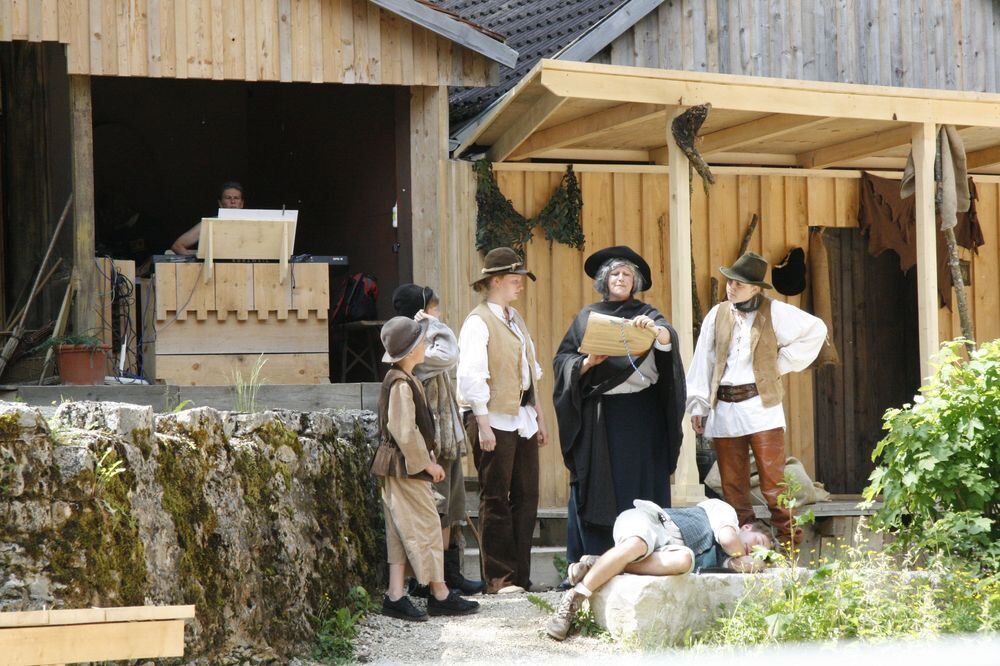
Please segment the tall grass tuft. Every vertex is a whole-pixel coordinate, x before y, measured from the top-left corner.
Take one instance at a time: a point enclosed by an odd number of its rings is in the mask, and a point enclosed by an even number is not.
[[[234,403],[234,410],[240,412],[257,412],[257,393],[264,379],[260,374],[267,361],[261,353],[249,372],[249,376],[245,378],[239,370],[234,371],[232,378],[232,385],[235,396]]]

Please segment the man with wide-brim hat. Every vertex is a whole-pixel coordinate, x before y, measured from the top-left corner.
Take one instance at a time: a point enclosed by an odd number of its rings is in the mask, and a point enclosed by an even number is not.
[[[522,591],[530,587],[531,544],[537,514],[539,459],[538,448],[548,442],[542,410],[538,407],[536,386],[543,373],[536,359],[536,349],[523,318],[511,305],[522,293],[526,276],[535,281],[535,276],[525,268],[523,259],[511,248],[501,247],[486,253],[482,269],[473,277],[472,286],[485,297],[465,319],[459,337],[460,357],[457,373],[457,393],[479,477],[481,498],[479,515],[483,577],[489,593]]]
[[[727,300],[715,306],[705,317],[687,378],[687,411],[692,415],[692,429],[714,440],[725,500],[736,509],[741,525],[755,521],[750,498],[749,449],[754,451],[762,491],[771,512],[771,521],[782,543],[802,538],[778,503],[785,461],[782,375],[806,369],[818,355],[828,331],[821,320],[791,305],[765,296],[763,291],[773,289],[766,279],[768,262],[758,254],[747,251],[733,265],[719,269],[727,279]]]

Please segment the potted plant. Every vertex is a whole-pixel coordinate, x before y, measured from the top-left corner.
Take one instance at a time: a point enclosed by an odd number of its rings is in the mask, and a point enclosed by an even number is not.
[[[89,335],[70,335],[51,338],[41,345],[39,349],[55,348],[59,373],[63,384],[74,385],[104,385],[107,365],[107,355],[111,347],[104,344],[96,337]]]

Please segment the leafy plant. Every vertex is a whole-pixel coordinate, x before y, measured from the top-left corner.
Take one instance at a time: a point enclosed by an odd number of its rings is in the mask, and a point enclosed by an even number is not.
[[[94,495],[109,514],[116,515],[123,509],[108,498],[107,488],[117,477],[125,472],[125,464],[118,458],[114,446],[109,446],[97,461],[95,467],[96,482]]]
[[[541,611],[547,613],[554,613],[555,609],[552,604],[545,599],[536,594],[527,594],[527,600]]]
[[[815,515],[811,509],[801,513],[796,512],[798,505],[797,494],[802,488],[794,474],[786,470],[784,474],[784,480],[777,485],[783,489],[776,499],[778,507],[786,512],[793,531],[800,529],[804,525],[815,522]],[[787,544],[789,558],[793,564],[798,560],[799,549],[794,539]],[[754,556],[765,561],[771,561],[770,557],[767,552],[758,554],[755,549]]]
[[[586,609],[582,608],[578,609],[571,624],[571,632],[576,632],[583,636],[594,637],[608,637],[609,633],[605,628],[598,624],[589,606]]]
[[[863,496],[870,502],[881,496],[884,504],[875,517],[874,525],[895,532],[900,547],[914,547],[964,556],[996,569],[1000,560],[1000,524],[997,516],[1000,503],[1000,339],[985,343],[977,349],[962,339],[944,343],[936,360],[935,372],[913,403],[884,413],[884,427],[888,434],[877,444],[872,458],[878,462]]]
[[[67,335],[65,336],[57,336],[51,337],[33,349],[32,352],[45,351],[51,348],[66,345],[83,346],[93,351],[104,346],[104,342],[92,335]]]
[[[261,354],[250,370],[249,376],[245,378],[239,370],[235,371],[233,375],[233,388],[235,395],[234,411],[243,412],[257,412],[257,393],[263,381],[260,373],[268,360]]]
[[[547,240],[559,242],[578,249],[583,249],[585,242],[581,220],[582,196],[578,182],[571,166],[567,166],[566,174],[547,204],[535,218],[529,219],[520,214],[500,190],[490,162],[486,160],[479,160],[475,165],[477,180],[476,200],[477,204],[476,246],[479,251],[488,251],[497,247],[511,247],[523,255],[525,246],[531,240],[533,227],[540,226]]]
[[[553,554],[553,567],[555,568],[561,579],[565,580],[568,576],[568,563],[566,557],[560,553]]]
[[[862,548],[850,548],[844,560],[826,561],[807,576],[790,574],[776,591],[773,580],[754,579],[731,613],[719,619],[713,627],[696,640],[700,645],[754,645],[790,642],[853,639],[877,641],[919,636],[996,631],[1000,625],[1000,579],[994,574],[983,576],[967,566],[963,568],[945,560],[935,562],[928,571],[900,571],[894,560],[884,553],[865,552]]]
[[[178,413],[185,410],[190,406],[193,406],[193,401],[189,399],[186,399],[182,401],[171,410],[174,413]]]
[[[309,616],[315,633],[315,644],[312,657],[321,663],[342,664],[350,662],[354,654],[353,642],[357,637],[360,622],[378,607],[364,588],[358,586],[351,589],[348,595],[348,606],[332,609],[328,595],[323,596],[318,614]]]

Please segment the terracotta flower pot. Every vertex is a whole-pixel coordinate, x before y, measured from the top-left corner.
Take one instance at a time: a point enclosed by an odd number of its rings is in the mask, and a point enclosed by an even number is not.
[[[57,345],[56,351],[59,373],[63,384],[72,385],[103,385],[106,374],[107,356],[110,347],[106,345],[95,347],[84,345]]]

